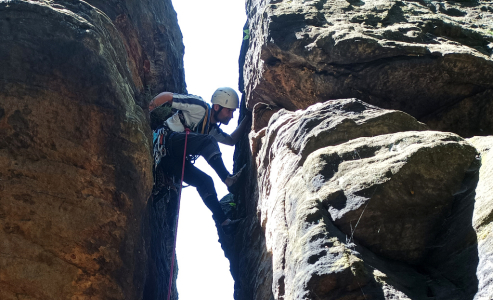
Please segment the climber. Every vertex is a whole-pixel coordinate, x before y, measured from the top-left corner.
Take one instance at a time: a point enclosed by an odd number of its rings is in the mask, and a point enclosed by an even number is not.
[[[214,221],[219,224],[226,234],[232,234],[236,229],[240,220],[229,220],[221,209],[214,186],[212,178],[194,166],[189,157],[202,156],[215,171],[231,192],[241,174],[243,167],[234,175],[229,174],[223,162],[218,142],[229,145],[234,146],[245,131],[249,117],[245,117],[231,135],[226,134],[219,128],[219,124],[228,124],[239,105],[239,99],[237,94],[232,88],[225,87],[216,89],[211,100],[212,108],[199,96],[175,94],[170,92],[162,92],[149,102],[149,112],[165,104],[178,111],[166,120],[162,126],[154,131],[154,157],[156,166],[170,168],[173,174],[181,174],[185,137],[185,127],[192,131],[188,134],[186,151],[187,159],[184,170],[184,182],[196,188],[203,201],[213,214]],[[161,158],[167,162],[162,164]]]

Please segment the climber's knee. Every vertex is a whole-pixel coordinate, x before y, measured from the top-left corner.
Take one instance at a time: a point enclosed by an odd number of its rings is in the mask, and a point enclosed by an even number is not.
[[[214,137],[210,136],[206,135],[208,136],[204,136],[204,141],[202,151],[202,155],[206,161],[210,161],[213,157],[219,154],[220,155],[221,154],[219,146],[217,141]]]
[[[217,194],[215,190],[214,183],[211,177],[207,175],[204,175],[200,180],[200,182],[196,187],[197,190],[202,199],[204,199],[212,195],[216,196],[217,198]]]

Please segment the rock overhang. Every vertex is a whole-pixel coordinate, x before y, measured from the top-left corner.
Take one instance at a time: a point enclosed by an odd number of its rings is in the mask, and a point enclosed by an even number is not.
[[[464,3],[413,2],[409,1],[352,2],[340,1],[257,1],[249,3],[248,9],[249,14],[250,46],[246,52],[243,73],[247,109],[252,110],[255,104],[261,102],[290,110],[303,109],[314,103],[339,98],[355,97],[380,107],[402,110],[430,124],[432,128],[451,131],[464,135],[483,134],[492,126],[488,120],[491,113],[491,105],[493,74],[492,50],[489,45],[493,42],[492,27],[488,20],[493,14],[481,9],[490,5],[486,2]],[[464,16],[452,16],[446,13],[447,9],[465,12]],[[461,115],[461,107],[467,104],[470,112],[466,115]],[[466,121],[468,126],[453,124]]]

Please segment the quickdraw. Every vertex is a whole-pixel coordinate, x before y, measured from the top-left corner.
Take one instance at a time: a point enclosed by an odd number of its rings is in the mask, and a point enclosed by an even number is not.
[[[162,158],[167,154],[165,142],[166,142],[166,138],[167,134],[171,131],[168,127],[165,126],[158,129],[153,132],[153,150],[154,162],[154,166],[157,167]]]

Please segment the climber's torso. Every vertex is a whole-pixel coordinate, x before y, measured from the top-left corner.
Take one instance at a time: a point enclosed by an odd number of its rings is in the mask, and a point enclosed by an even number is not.
[[[214,137],[218,142],[223,143],[231,137],[222,131],[217,124],[210,123],[211,108],[200,97],[192,95],[184,95],[174,94],[171,108],[179,110],[164,122],[173,132],[181,132],[185,131],[185,126],[193,132],[207,134]]]

